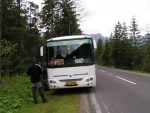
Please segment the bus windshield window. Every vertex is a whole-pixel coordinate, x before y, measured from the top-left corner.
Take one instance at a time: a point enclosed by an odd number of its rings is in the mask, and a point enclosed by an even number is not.
[[[47,57],[48,59],[47,64],[50,66],[56,66],[54,67],[61,66],[69,66],[73,65],[71,66],[81,65],[85,65],[93,63],[94,58],[93,53],[92,40],[90,39],[81,39],[77,40],[70,40],[62,41],[48,42],[47,45]]]

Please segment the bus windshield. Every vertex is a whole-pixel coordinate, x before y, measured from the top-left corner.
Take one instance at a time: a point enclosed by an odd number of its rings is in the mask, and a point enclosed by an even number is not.
[[[56,41],[51,41],[47,43],[47,63],[48,67],[54,67],[52,68],[59,67],[76,66],[85,65],[89,65],[94,63],[94,62],[93,46],[92,39],[74,39],[70,40]]]

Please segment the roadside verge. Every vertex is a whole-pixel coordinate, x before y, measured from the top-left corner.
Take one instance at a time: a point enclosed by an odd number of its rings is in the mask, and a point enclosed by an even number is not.
[[[92,89],[89,90],[90,104],[91,102],[92,113],[102,113],[98,103],[97,102],[96,98],[93,87]]]

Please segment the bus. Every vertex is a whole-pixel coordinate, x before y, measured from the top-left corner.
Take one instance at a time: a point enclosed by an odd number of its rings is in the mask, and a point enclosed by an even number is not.
[[[93,87],[96,86],[96,78],[95,65],[94,54],[94,50],[96,47],[96,41],[91,38],[92,37],[81,35],[76,35],[72,36],[65,36],[52,38],[47,40],[45,46],[41,47],[41,52],[40,50],[41,56],[45,56],[47,74],[47,78],[49,89],[53,89],[70,88],[89,87]]]

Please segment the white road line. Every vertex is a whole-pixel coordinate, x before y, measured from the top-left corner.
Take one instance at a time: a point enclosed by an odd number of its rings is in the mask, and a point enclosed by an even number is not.
[[[90,91],[90,99],[92,107],[93,113],[102,113],[99,105],[97,102],[97,100],[94,92],[92,91]]]
[[[104,70],[100,70],[98,71],[105,72]]]
[[[108,75],[112,76],[111,72],[110,74],[109,72]]]
[[[116,77],[129,83],[136,85],[136,83],[123,78],[118,76],[116,76]]]
[[[104,107],[107,113],[110,113],[108,108],[106,104],[104,102]]]

